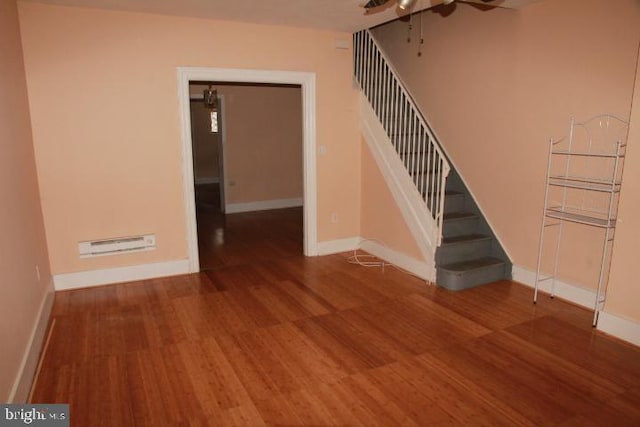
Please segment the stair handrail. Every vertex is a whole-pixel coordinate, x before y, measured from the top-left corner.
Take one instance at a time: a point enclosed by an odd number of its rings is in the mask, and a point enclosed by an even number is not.
[[[436,224],[438,234],[436,238],[438,247],[442,240],[442,233],[446,179],[451,169],[450,165],[437,137],[417,106],[413,98],[390,61],[376,41],[369,30],[363,30],[353,34],[354,72],[357,82],[376,113],[398,155],[403,160],[408,174],[412,176],[416,189],[422,197]]]

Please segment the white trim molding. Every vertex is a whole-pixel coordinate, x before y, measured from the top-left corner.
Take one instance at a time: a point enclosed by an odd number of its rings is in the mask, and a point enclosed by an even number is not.
[[[230,203],[226,205],[226,213],[228,214],[246,212],[258,211],[287,208],[303,206],[303,198],[293,198],[291,199],[281,199],[257,201],[252,202],[234,203]]]
[[[192,139],[190,121],[190,104],[189,81],[244,82],[282,84],[300,84],[302,91],[303,162],[304,202],[304,255],[311,256],[317,255],[317,184],[316,159],[316,73],[307,72],[193,67],[177,67],[179,109],[181,128],[183,187],[187,235],[189,272],[199,272],[199,260],[197,240],[197,230],[195,209],[193,160],[192,155]]]
[[[555,289],[555,296],[573,303],[591,309],[595,308],[596,294],[594,290],[588,289],[572,284],[560,280],[556,280]],[[514,265],[512,271],[512,276],[513,280],[529,287],[533,288],[535,284],[535,272],[519,266]],[[552,290],[550,281],[545,281],[539,286],[539,290],[548,293]]]
[[[390,248],[376,241],[360,237],[351,237],[336,240],[321,242],[318,243],[318,249],[319,255],[328,255],[353,251],[359,249],[367,252],[414,275],[427,281],[432,281],[431,272],[435,270],[435,265],[430,265],[427,261],[414,258]]]
[[[18,371],[15,381],[8,398],[8,403],[26,403],[35,377],[39,362],[40,354],[44,346],[49,321],[54,301],[54,287],[52,281],[47,288],[44,296],[41,302],[37,317]]]
[[[94,270],[54,275],[54,285],[56,291],[84,288],[133,281],[185,274],[190,273],[189,260],[179,260],[114,268]]]
[[[640,346],[640,323],[638,323],[610,313],[605,310],[599,313],[597,323],[597,329],[601,331],[636,345]],[[555,289],[555,296],[586,308],[593,310],[595,305],[596,297],[596,291],[558,280],[557,279]],[[513,265],[513,280],[532,288],[534,287],[535,279],[535,272],[529,270],[519,266]],[[548,281],[542,283],[539,288],[542,292],[550,293],[550,289],[551,283]]]
[[[434,260],[431,260],[431,266],[427,261],[414,258],[383,245],[373,240],[362,239],[359,246],[363,250],[416,276],[426,281],[433,282],[432,272],[435,271],[435,267]]]
[[[360,237],[352,237],[348,238],[338,239],[335,240],[319,242],[317,246],[318,250],[318,255],[322,256],[351,251],[358,249],[360,241]]]
[[[640,323],[618,316],[608,312],[605,310],[598,315],[598,320],[597,329],[601,331],[626,341],[640,347]]]

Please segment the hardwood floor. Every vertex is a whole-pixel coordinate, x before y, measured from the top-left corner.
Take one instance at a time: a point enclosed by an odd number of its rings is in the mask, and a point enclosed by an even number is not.
[[[224,266],[244,264],[256,261],[303,254],[303,208],[282,209],[266,211],[239,213],[226,215],[221,212],[219,189],[218,184],[201,184],[196,186],[196,204],[200,266],[200,270],[209,270]]]
[[[234,217],[224,225],[229,244],[215,245],[216,267],[204,273],[57,293],[51,331],[32,401],[70,403],[73,426],[284,425],[485,425],[640,426],[640,349],[599,333],[590,327],[591,313],[558,300],[542,298],[537,306],[531,303],[532,291],[508,280],[455,294],[426,284],[391,267],[383,271],[349,264],[345,254],[307,259],[294,250],[293,238],[276,243],[263,233],[272,233],[257,214]],[[277,211],[263,215],[273,228],[295,211],[286,211],[279,221]],[[255,238],[251,244],[232,237],[244,234]]]

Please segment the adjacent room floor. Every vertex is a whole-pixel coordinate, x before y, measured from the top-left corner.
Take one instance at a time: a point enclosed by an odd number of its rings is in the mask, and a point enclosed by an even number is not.
[[[220,208],[219,184],[201,184],[196,186],[196,204],[200,269],[204,271],[226,266],[250,263],[255,261],[299,255],[303,254],[303,207],[265,211],[240,213],[225,215]]]
[[[438,289],[393,268],[366,268],[348,263],[347,254],[313,258],[302,257],[301,209],[232,215],[212,229],[207,248],[211,254],[209,269],[203,273],[57,293],[51,330],[32,401],[71,403],[72,426],[282,425],[564,425],[640,425],[640,349],[600,333],[590,326],[591,312],[544,296],[537,306],[531,303],[532,290],[516,283],[504,281],[458,293]]]

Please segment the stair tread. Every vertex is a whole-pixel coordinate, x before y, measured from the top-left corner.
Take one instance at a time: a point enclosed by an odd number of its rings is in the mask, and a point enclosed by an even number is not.
[[[452,221],[468,219],[472,219],[479,218],[475,214],[471,212],[459,211],[460,212],[455,212],[445,213],[443,217],[444,222],[445,221]]]
[[[506,262],[502,260],[494,257],[484,257],[475,259],[452,263],[445,265],[439,266],[438,268],[451,271],[455,271],[457,272],[474,270],[487,267],[500,265]]]
[[[452,190],[445,190],[445,197],[453,197],[464,196],[464,193],[458,191]]]
[[[464,193],[461,193],[457,191],[451,191],[447,190],[444,194],[444,201],[446,204],[448,200],[450,204],[451,203],[458,201],[458,202],[466,200],[466,197]],[[423,190],[422,195],[422,196],[427,198],[427,200],[431,200],[433,198],[432,195],[434,193],[427,192],[426,194]],[[455,209],[452,210],[456,211]]]
[[[477,241],[486,240],[490,240],[492,237],[487,235],[474,233],[472,234],[468,234],[459,236],[451,237],[444,237],[442,241],[442,245],[462,243]]]

